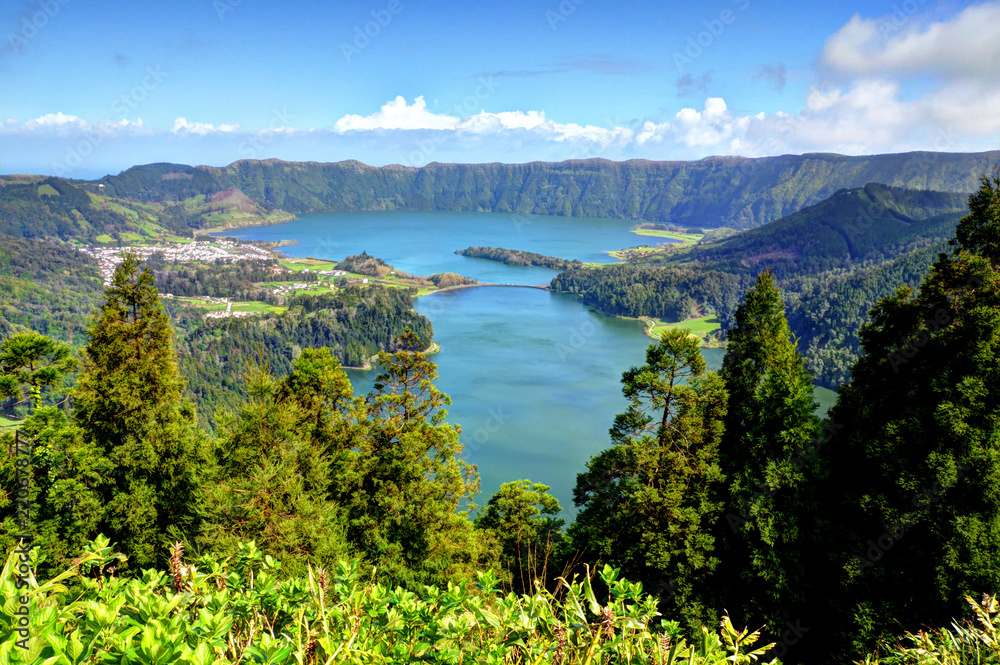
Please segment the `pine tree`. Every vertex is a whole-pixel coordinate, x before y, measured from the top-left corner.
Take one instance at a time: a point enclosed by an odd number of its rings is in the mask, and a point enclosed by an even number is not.
[[[831,416],[837,430],[824,452],[829,451],[830,476],[822,494],[826,555],[810,574],[830,583],[816,598],[826,600],[825,615],[812,623],[832,626],[831,640],[861,649],[879,635],[944,623],[964,611],[963,595],[997,592],[1000,585],[1000,389],[1000,172],[994,172],[969,199],[969,214],[958,224],[951,254],[941,254],[915,296],[906,288],[878,303],[860,334],[865,353],[852,368],[853,383],[841,390]]]
[[[562,531],[565,521],[557,517],[562,510],[558,500],[548,493],[549,486],[527,480],[519,480],[503,484],[490,499],[482,512],[476,519],[476,527],[495,539],[499,545],[501,564],[507,571],[512,590],[516,593],[535,593],[535,580],[547,582],[549,569],[559,564],[553,557],[562,539]]]
[[[148,566],[166,558],[167,543],[193,531],[193,492],[201,466],[201,442],[192,405],[182,400],[183,381],[179,375],[173,347],[171,323],[161,304],[151,271],[140,269],[140,258],[128,253],[116,269],[105,295],[105,301],[89,331],[90,338],[84,352],[84,368],[76,388],[74,420],[82,431],[84,442],[96,446],[112,468],[100,489],[104,506],[102,531],[124,548],[133,565]]]
[[[21,401],[26,390],[32,409],[41,408],[43,390],[59,388],[67,374],[76,369],[77,361],[72,356],[72,349],[68,345],[59,343],[34,331],[24,331],[12,335],[0,345],[0,400],[10,398]]]
[[[625,412],[616,416],[611,435],[615,445],[589,460],[586,472],[579,474],[573,498],[580,511],[569,532],[574,546],[591,560],[599,559],[621,569],[624,577],[643,582],[646,589],[660,596],[664,614],[683,619],[690,627],[714,623],[715,615],[706,593],[708,581],[718,564],[712,528],[722,509],[723,478],[717,458],[727,397],[718,374],[708,371],[697,340],[683,330],[670,330],[647,349],[646,364],[623,372],[623,392],[630,404]]]
[[[322,385],[312,385],[320,391],[315,394],[305,388],[317,377],[315,359],[330,358],[329,354],[310,349],[297,359],[293,372],[281,382],[275,381],[266,365],[250,365],[246,374],[247,399],[236,414],[221,414],[218,426],[219,438],[215,443],[213,482],[207,483],[198,503],[202,519],[198,548],[223,556],[235,554],[240,542],[255,541],[263,552],[283,561],[289,574],[304,574],[306,564],[331,568],[339,559],[351,557],[352,553],[345,541],[343,513],[329,496],[332,470],[327,442],[318,433],[317,417],[323,418],[325,410],[316,403],[316,413],[308,413],[297,401],[314,402],[323,398]]]
[[[367,400],[368,427],[358,461],[359,487],[349,508],[349,533],[351,542],[376,565],[382,578],[415,588],[420,584],[471,578],[473,564],[479,555],[475,533],[467,516],[479,486],[478,470],[461,458],[460,427],[445,423],[450,398],[433,385],[438,369],[419,349],[424,348],[418,337],[408,329],[394,340],[394,353],[381,352],[377,359],[382,369]]]
[[[771,271],[761,273],[734,315],[734,327],[727,332],[727,350],[720,373],[728,393],[728,407],[719,455],[721,468],[729,484],[728,511],[719,525],[720,546],[725,565],[720,570],[719,600],[724,602],[738,624],[765,624],[778,633],[801,612],[807,580],[803,578],[803,551],[811,540],[812,484],[819,467],[814,445],[819,431],[812,381],[797,350],[786,319],[782,301]]]

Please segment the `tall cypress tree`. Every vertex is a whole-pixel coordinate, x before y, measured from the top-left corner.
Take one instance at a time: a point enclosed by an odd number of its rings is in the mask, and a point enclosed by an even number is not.
[[[865,353],[852,369],[853,383],[841,390],[831,416],[839,430],[824,451],[829,450],[830,477],[824,491],[825,557],[812,574],[830,584],[816,599],[827,599],[826,615],[812,624],[832,627],[831,642],[863,650],[879,635],[919,629],[921,625],[942,625],[965,610],[963,596],[1000,591],[1000,283],[1000,172],[994,172],[969,199],[969,214],[958,224],[951,254],[941,254],[915,296],[908,288],[878,303],[860,334]]]
[[[735,326],[727,332],[727,350],[721,372],[728,394],[728,404],[719,462],[729,484],[728,511],[719,525],[723,556],[720,596],[740,625],[765,623],[771,631],[781,632],[787,620],[795,620],[805,601],[805,584],[802,555],[810,540],[812,500],[810,483],[819,467],[814,450],[819,421],[815,414],[812,379],[805,368],[788,325],[781,296],[770,270],[761,273],[734,315]]]
[[[192,532],[193,492],[201,462],[201,438],[196,427],[193,405],[182,400],[183,381],[180,377],[173,348],[171,323],[161,304],[151,271],[140,270],[141,260],[129,253],[115,271],[104,302],[89,331],[90,339],[84,351],[84,368],[76,389],[74,419],[87,443],[92,443],[110,463],[111,470],[100,489],[104,503],[102,530],[128,553],[133,564],[145,567],[165,558],[169,541]]]
[[[630,404],[625,412],[616,416],[610,435],[615,445],[592,458],[577,480],[573,498],[580,511],[568,533],[576,549],[591,560],[597,558],[621,569],[624,577],[642,582],[651,593],[659,594],[664,614],[684,619],[689,627],[713,623],[716,618],[707,594],[707,584],[718,563],[712,528],[722,509],[723,478],[717,459],[726,399],[725,390],[717,373],[708,371],[697,340],[684,330],[670,330],[646,350],[646,364],[623,372],[623,392]]]
[[[409,330],[393,340],[393,353],[381,352],[377,358],[382,370],[367,398],[367,428],[357,458],[358,488],[348,505],[350,541],[377,565],[380,577],[412,588],[425,583],[444,584],[447,580],[470,579],[479,554],[476,535],[467,516],[479,487],[478,470],[461,458],[460,427],[445,423],[450,398],[432,385],[437,376],[437,366],[423,353],[420,338]]]

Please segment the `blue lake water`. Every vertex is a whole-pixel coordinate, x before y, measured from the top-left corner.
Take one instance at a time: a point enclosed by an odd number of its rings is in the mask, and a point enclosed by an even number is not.
[[[432,321],[441,352],[432,357],[439,366],[438,387],[453,398],[447,421],[461,425],[466,460],[478,466],[482,492],[477,503],[484,504],[503,482],[525,478],[550,485],[568,517],[573,515],[572,488],[590,456],[609,446],[608,430],[615,415],[627,406],[620,392],[621,372],[642,362],[649,342],[639,322],[606,317],[590,310],[573,297],[530,288],[488,287],[444,292],[418,298],[414,307]],[[548,284],[557,271],[513,266],[455,255],[453,251],[473,245],[498,246],[587,261],[611,261],[604,251],[657,241],[630,233],[633,221],[469,213],[390,213],[308,214],[294,222],[226,233],[254,240],[296,239],[299,244],[283,248],[288,255],[336,259],[363,251],[382,258],[395,267],[418,275],[452,271],[491,283]],[[375,372],[349,371],[357,393],[370,389]],[[705,350],[711,367],[721,364],[721,350]]]

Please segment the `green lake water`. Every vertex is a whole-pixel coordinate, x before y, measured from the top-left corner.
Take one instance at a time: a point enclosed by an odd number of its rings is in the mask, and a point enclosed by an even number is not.
[[[417,298],[415,308],[431,320],[441,352],[432,357],[439,367],[438,387],[453,398],[447,421],[461,425],[466,460],[477,465],[481,478],[481,505],[505,482],[525,478],[551,486],[569,518],[575,513],[571,495],[576,477],[591,456],[610,445],[608,431],[615,415],[627,406],[620,390],[621,373],[630,366],[641,364],[650,341],[639,322],[612,318],[595,313],[573,297],[531,288],[489,287],[450,291]],[[394,212],[305,215],[290,223],[239,230],[228,234],[255,240],[296,240],[300,244],[282,248],[291,256],[339,259],[364,250],[411,274],[455,272],[490,283],[547,284],[557,271],[538,268],[517,267],[455,255],[453,251],[473,245],[496,246],[594,262],[611,261],[603,251],[643,244],[647,239],[628,232],[634,221],[474,213]],[[375,372],[349,371],[357,393],[370,389]],[[718,368],[724,351],[706,348],[705,355],[711,368]]]

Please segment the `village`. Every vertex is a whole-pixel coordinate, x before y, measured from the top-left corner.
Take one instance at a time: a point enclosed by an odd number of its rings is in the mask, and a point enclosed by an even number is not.
[[[115,269],[122,261],[125,254],[133,253],[145,259],[160,252],[167,262],[200,262],[261,260],[276,258],[274,253],[253,245],[221,241],[196,241],[184,243],[169,243],[158,245],[140,245],[121,247],[83,247],[78,250],[98,260],[102,280],[105,286],[110,285]],[[248,317],[262,314],[263,310],[254,305],[240,304],[227,297],[191,296],[185,300],[201,303],[213,309],[205,314],[206,318]],[[370,281],[366,277],[353,275],[343,270],[302,268],[301,274],[311,273],[331,280],[342,276],[353,283],[366,284]],[[317,286],[306,282],[289,282],[285,283],[273,283],[265,289],[274,295],[287,296]],[[283,267],[276,267],[271,270],[277,274],[288,274],[296,271]],[[175,297],[173,293],[163,293],[164,298],[171,299]]]
[[[201,242],[196,241],[188,243],[173,243],[165,245],[142,245],[123,247],[84,247],[79,250],[83,253],[92,256],[98,260],[101,276],[105,285],[110,285],[112,276],[117,265],[121,263],[123,255],[127,253],[134,253],[145,259],[157,253],[162,253],[166,261],[214,261],[220,259],[236,261],[269,259],[273,258],[269,251],[249,244],[239,244],[227,241]]]

